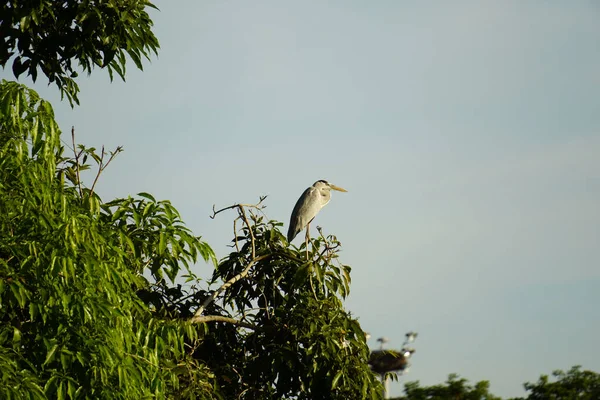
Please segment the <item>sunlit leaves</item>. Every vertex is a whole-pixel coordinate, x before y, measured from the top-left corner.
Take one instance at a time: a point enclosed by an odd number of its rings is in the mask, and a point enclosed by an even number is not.
[[[124,248],[128,249],[135,258],[137,264],[133,266],[140,273],[147,267],[157,281],[162,280],[164,273],[172,282],[181,271],[181,267],[185,268],[187,273],[192,273],[188,268],[200,258],[216,263],[214,254],[208,245],[192,234],[190,230],[183,225],[178,212],[169,201],[157,201],[150,195],[146,193],[140,193],[141,200],[130,197],[125,199],[118,199],[102,205],[102,211],[101,220],[113,226],[118,234]]]
[[[206,341],[198,348],[198,354],[221,378],[222,389],[228,398],[250,399],[255,398],[275,399],[291,397],[301,399],[325,398],[330,399],[347,399],[380,398],[381,392],[380,385],[367,365],[369,353],[360,324],[344,310],[342,300],[349,294],[350,268],[338,262],[339,243],[335,237],[313,239],[309,246],[308,259],[304,247],[297,249],[291,248],[279,230],[280,222],[265,221],[263,217],[247,210],[251,227],[244,226],[236,233],[233,246],[235,251],[221,261],[213,276],[212,283],[218,285],[231,279],[242,271],[254,257],[263,257],[252,267],[248,276],[229,287],[219,299],[208,307],[207,313],[241,318],[257,327],[253,332],[219,325],[211,325]],[[252,240],[257,253],[252,253]],[[227,385],[234,380],[238,385]]]
[[[574,366],[569,371],[556,370],[552,372],[552,379],[547,375],[542,375],[537,382],[529,382],[524,384],[524,387],[527,392],[527,397],[514,400],[569,400],[573,399],[582,400],[592,400],[600,398],[600,374],[589,370],[582,370],[580,366]]]
[[[143,273],[155,271],[174,278],[198,260],[214,258],[212,250],[183,225],[176,210],[167,202],[157,202],[150,196],[118,200],[105,205],[77,176],[88,154],[90,162],[101,161],[93,149],[80,148],[81,159],[65,158],[51,107],[34,92],[14,83],[2,82],[0,88],[0,277],[0,399],[50,398],[172,398],[183,393],[189,398],[213,398],[211,373],[192,357],[190,346],[199,340],[197,330],[181,319],[156,314],[138,294],[145,290],[153,290]],[[69,167],[74,174],[73,179],[64,179]],[[163,251],[158,251],[162,237]]]
[[[5,66],[12,58],[12,71],[16,78],[26,72],[35,81],[39,72],[45,74],[50,83],[54,82],[71,103],[78,103],[77,95],[79,91],[76,79],[80,70],[90,73],[94,67],[106,68],[112,80],[114,72],[124,80],[128,55],[138,69],[143,69],[142,61],[157,53],[160,44],[152,31],[153,24],[148,14],[148,10],[157,8],[147,0],[120,0],[78,1],[59,2],[50,0],[43,0],[35,2],[25,2],[18,0],[11,0],[0,5],[0,14],[2,18],[3,39],[0,43],[0,65]]]
[[[314,238],[307,249],[290,247],[280,230],[281,224],[254,213],[241,214],[231,253],[217,265],[212,249],[185,226],[173,204],[145,193],[104,202],[93,189],[106,163],[105,150],[78,146],[65,152],[50,106],[21,85],[4,82],[0,87],[0,225],[0,377],[0,398],[91,398],[282,399],[368,399],[380,397],[381,387],[367,365],[369,353],[359,322],[344,309],[343,302],[350,290],[350,267],[338,262],[340,244],[334,236]],[[208,262],[216,265],[211,281],[212,290],[247,269],[249,275],[235,281],[206,306],[205,315],[222,318],[206,324],[191,324],[190,320],[200,305],[212,295],[206,282],[197,278],[191,266]],[[79,173],[88,168],[97,172],[94,182],[85,182]],[[244,323],[245,328],[223,320],[225,316]],[[101,21],[89,19],[90,29]]]
[[[474,385],[470,385],[467,379],[461,378],[455,374],[450,374],[445,383],[431,386],[420,386],[419,381],[405,383],[405,395],[397,398],[399,400],[411,400],[448,399],[483,400],[502,400],[489,392],[490,386],[489,381],[482,381],[478,382]],[[391,377],[395,377],[395,374],[390,374]]]

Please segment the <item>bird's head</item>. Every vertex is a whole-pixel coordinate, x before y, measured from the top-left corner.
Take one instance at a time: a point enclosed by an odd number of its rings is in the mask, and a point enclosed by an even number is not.
[[[342,192],[347,192],[347,190],[337,186],[330,183],[325,180],[319,180],[313,184],[313,187],[320,190],[324,189],[327,190],[334,190]]]

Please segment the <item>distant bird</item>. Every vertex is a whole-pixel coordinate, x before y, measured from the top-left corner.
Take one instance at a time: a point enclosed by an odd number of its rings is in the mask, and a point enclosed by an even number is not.
[[[310,237],[309,232],[309,226],[311,222],[317,214],[330,200],[332,189],[341,192],[347,192],[347,190],[329,183],[324,180],[319,180],[310,187],[306,189],[294,207],[291,217],[287,237],[289,243],[297,236],[297,234],[306,227],[306,242],[308,248],[308,242]]]

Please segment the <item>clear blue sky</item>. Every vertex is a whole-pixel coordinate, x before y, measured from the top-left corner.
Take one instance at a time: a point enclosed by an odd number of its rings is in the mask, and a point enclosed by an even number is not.
[[[600,332],[600,5],[591,1],[328,1],[215,1],[158,1],[160,12],[152,12],[162,49],[142,73],[129,66],[127,83],[109,81],[103,70],[81,81],[81,106],[72,111],[41,79],[34,87],[55,105],[58,120],[66,133],[75,124],[78,140],[88,145],[126,148],[101,180],[100,193],[106,200],[146,191],[173,202],[187,223],[223,257],[231,236],[231,214],[210,221],[211,207],[254,201],[268,193],[268,216],[286,223],[301,191],[320,178],[347,188],[349,193],[336,193],[314,223],[343,241],[342,261],[353,266],[352,294],[346,305],[374,337],[389,336],[392,347],[401,345],[405,331],[419,331],[411,372],[399,381],[419,380],[424,384],[440,383],[453,371],[473,381],[489,378],[494,393],[504,396],[522,395],[522,384],[556,368],[567,369],[576,364],[600,372],[598,341]],[[210,266],[198,265],[197,273],[208,278]],[[402,383],[393,383],[392,394],[400,394]]]

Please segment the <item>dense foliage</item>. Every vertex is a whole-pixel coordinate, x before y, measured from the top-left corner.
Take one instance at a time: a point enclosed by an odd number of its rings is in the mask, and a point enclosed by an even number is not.
[[[580,366],[576,366],[567,371],[557,370],[552,373],[555,380],[551,381],[547,375],[542,375],[536,383],[524,383],[525,390],[529,392],[527,397],[515,400],[591,400],[600,399],[600,374],[587,370],[581,370]]]
[[[553,372],[554,381],[546,375],[542,375],[536,383],[524,383],[524,388],[528,392],[526,397],[511,399],[515,400],[595,400],[600,399],[600,374],[587,370],[582,370],[578,365],[567,371],[558,370]],[[445,383],[426,387],[420,386],[418,381],[406,383],[404,390],[405,394],[395,400],[500,400],[501,398],[490,393],[489,389],[490,385],[488,381],[481,381],[471,386],[465,378],[459,378],[456,374],[451,374]]]
[[[308,260],[303,249],[290,248],[285,238],[277,228],[280,224],[273,221],[265,222],[258,213],[238,206],[239,218],[244,223],[243,234],[235,239],[235,250],[220,263],[213,276],[213,283],[234,280],[251,265],[248,278],[240,280],[225,292],[218,304],[213,303],[206,310],[209,314],[240,320],[254,328],[241,330],[222,324],[219,329],[209,330],[204,343],[199,346],[197,353],[219,377],[235,384],[223,388],[227,398],[241,398],[356,399],[378,397],[379,385],[368,366],[369,351],[365,343],[365,336],[357,321],[344,311],[341,299],[349,293],[350,268],[337,262],[338,241],[333,237],[313,239]]]
[[[141,275],[146,269],[156,277],[175,274],[182,265],[194,263],[200,256],[209,261],[213,251],[183,226],[175,209],[167,202],[155,202],[152,198],[120,199],[105,203],[77,180],[83,159],[102,159],[93,150],[79,149],[77,162],[73,157],[65,157],[51,107],[34,92],[12,82],[3,82],[0,87],[0,368],[3,372],[0,387],[0,398],[129,398],[161,397],[182,389],[181,379],[194,383],[185,386],[183,394],[206,394],[211,390],[212,380],[207,368],[190,354],[186,344],[200,339],[198,330],[180,321],[158,318],[136,293],[156,286]]]
[[[342,300],[349,292],[349,267],[337,263],[338,244],[334,237],[314,239],[310,253],[289,247],[274,221],[264,220],[259,207],[231,206],[240,214],[234,229],[235,251],[218,264],[211,249],[184,226],[176,209],[167,201],[157,201],[148,193],[104,202],[94,190],[99,177],[120,149],[112,153],[75,145],[74,132],[69,150],[54,119],[52,107],[31,90],[16,83],[3,81],[0,87],[0,322],[0,397],[10,399],[141,398],[336,399],[380,397],[381,386],[367,366],[368,350],[360,325],[343,309]],[[9,1],[0,6],[0,63],[4,68],[12,58],[12,71],[17,78],[26,71],[35,81],[39,70],[55,83],[72,104],[77,101],[77,66],[90,74],[95,65],[125,78],[126,55],[141,69],[141,60],[159,48],[147,10],[155,7],[146,0]],[[210,282],[203,282],[189,269],[201,258],[217,266]],[[81,172],[92,167],[88,161],[98,170],[93,182],[82,182]]]
[[[313,239],[309,253],[290,247],[274,221],[265,221],[260,207],[232,206],[238,213],[233,252],[218,264],[210,283],[216,292],[194,276],[189,268],[201,258],[214,261],[213,251],[183,225],[176,210],[166,201],[157,201],[149,194],[103,202],[94,189],[96,181],[114,155],[80,146],[68,157],[51,106],[30,89],[16,83],[3,81],[0,87],[0,357],[0,397],[10,399],[140,398],[335,399],[379,398],[381,386],[367,365],[369,353],[360,325],[343,308],[342,300],[349,292],[350,268],[337,262],[338,243],[334,237]],[[89,161],[97,164],[97,177],[87,186],[80,178],[80,171],[90,168]]]
[[[151,29],[153,24],[146,10],[154,7],[148,0],[41,0],[33,1],[9,0],[0,5],[0,65],[5,66],[12,57],[12,70],[17,79],[24,71],[35,81],[40,70],[47,77],[50,83],[54,82],[64,95],[72,102],[78,102],[77,96],[79,89],[76,80],[79,71],[90,73],[94,67],[107,68],[112,80],[113,72],[125,79],[126,59],[128,55],[138,68],[142,69],[142,59],[157,51],[159,44]]]
[[[482,381],[470,386],[465,378],[460,378],[455,374],[451,374],[446,382],[441,384],[425,387],[420,386],[418,381],[412,382],[406,382],[404,390],[406,395],[396,398],[399,400],[500,400],[500,398],[494,395],[489,392],[489,381]]]
[[[210,247],[185,227],[176,209],[167,201],[158,201],[148,192],[104,202],[95,191],[97,181],[120,148],[111,153],[75,144],[74,133],[68,146],[54,119],[52,107],[32,90],[13,82],[2,81],[0,88],[0,372],[0,399],[380,399],[382,386],[368,367],[369,353],[361,326],[342,306],[350,288],[350,268],[338,261],[339,242],[334,236],[314,238],[308,247],[292,248],[278,229],[282,224],[267,219],[262,210],[263,199],[255,206],[236,204],[216,212],[234,212],[232,252],[218,263]],[[0,4],[0,63],[4,68],[12,59],[12,71],[17,78],[26,71],[35,81],[40,70],[72,103],[77,101],[77,67],[89,73],[97,66],[124,79],[127,56],[138,66],[159,48],[147,10],[155,6],[145,0],[10,1]],[[529,400],[600,399],[599,374],[574,368],[568,372],[555,371],[556,383],[543,376],[538,382],[525,384]],[[404,400],[450,399],[495,400],[486,381],[472,385],[452,374],[445,384],[421,388],[418,382],[406,383]],[[215,266],[209,281],[203,281],[191,271],[202,260]],[[91,182],[83,182],[80,172],[93,167],[97,173]]]

